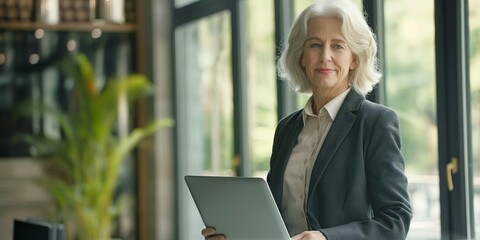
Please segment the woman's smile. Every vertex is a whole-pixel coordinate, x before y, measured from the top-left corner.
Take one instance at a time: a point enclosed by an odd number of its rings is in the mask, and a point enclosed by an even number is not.
[[[324,75],[331,74],[335,72],[335,70],[330,68],[318,68],[314,70],[319,73]]]

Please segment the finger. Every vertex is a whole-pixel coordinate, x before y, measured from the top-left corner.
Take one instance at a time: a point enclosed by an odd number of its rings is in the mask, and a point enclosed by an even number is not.
[[[302,234],[299,234],[294,236],[290,239],[295,240],[301,240],[303,236]]]
[[[223,235],[211,235],[205,238],[207,240],[225,240],[225,236]]]
[[[215,234],[215,229],[210,227],[208,227],[203,229],[202,230],[201,232],[202,236],[206,237],[214,234]]]

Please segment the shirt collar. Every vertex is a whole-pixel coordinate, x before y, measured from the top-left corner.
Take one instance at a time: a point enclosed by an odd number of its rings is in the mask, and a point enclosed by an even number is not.
[[[343,92],[330,101],[323,107],[322,108],[317,115],[313,114],[312,104],[313,100],[313,96],[310,97],[307,102],[304,108],[302,114],[303,122],[305,125],[305,122],[307,118],[307,116],[311,116],[316,117],[324,114],[328,114],[328,115],[332,121],[336,118],[336,116],[348,93],[350,92],[351,88],[349,88]]]

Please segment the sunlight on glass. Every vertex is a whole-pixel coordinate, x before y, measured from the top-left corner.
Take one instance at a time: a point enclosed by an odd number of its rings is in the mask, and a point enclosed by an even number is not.
[[[473,187],[474,197],[473,196],[475,231],[475,235],[478,239],[480,236],[480,146],[480,70],[480,0],[470,0],[468,4],[469,6],[469,28],[470,66],[470,91],[471,102],[470,117],[471,125],[470,127],[472,139]]]
[[[183,160],[191,163],[185,169],[190,172],[208,174],[232,175],[231,168],[231,163],[233,152],[233,97],[231,69],[231,47],[229,17],[227,11],[186,25],[177,29],[177,36],[184,34],[182,41],[185,45],[177,48],[179,59],[177,70],[177,74],[179,81],[179,105],[184,122],[181,126],[187,136],[180,145],[185,148],[184,154],[189,155]]]
[[[253,170],[253,175],[265,177],[269,167],[269,163],[277,119],[276,85],[275,72],[274,23],[274,9],[273,0],[249,0],[248,3],[248,63],[248,98],[249,134],[250,137],[249,142],[251,150],[251,163]]]
[[[233,145],[233,90],[231,70],[231,44],[230,13],[223,11],[177,28],[175,32],[176,52],[176,91],[178,139],[177,143],[179,147],[177,164],[178,168],[179,183],[184,183],[183,177],[187,174],[210,175],[232,175]],[[203,229],[203,223],[190,195],[184,184],[180,184],[179,189],[179,218],[182,228],[180,232],[180,239],[197,239],[199,235],[199,229]]]
[[[402,142],[402,150],[406,163],[406,173],[409,180],[409,190],[414,216],[410,228],[408,239],[440,239],[440,212],[438,168],[438,147],[437,138],[435,69],[434,8],[433,1],[399,0],[387,0],[384,5],[385,11],[385,65],[386,97],[387,105],[395,110],[399,117]]]

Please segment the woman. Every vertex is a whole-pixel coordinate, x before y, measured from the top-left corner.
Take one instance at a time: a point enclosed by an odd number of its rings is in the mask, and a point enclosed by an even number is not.
[[[376,46],[374,37],[363,16],[351,2],[327,0],[318,2],[306,8],[296,20],[278,63],[278,68],[282,76],[291,82],[295,90],[312,94],[304,108],[282,119],[276,129],[267,181],[291,236],[294,240],[323,239],[381,239],[389,240],[406,238],[412,214],[407,191],[407,179],[404,173],[404,160],[400,150],[399,124],[396,113],[386,107],[366,100],[365,95],[370,92],[382,75],[377,71]],[[216,235],[214,228],[204,228],[201,234],[207,239],[224,239],[223,235]]]

